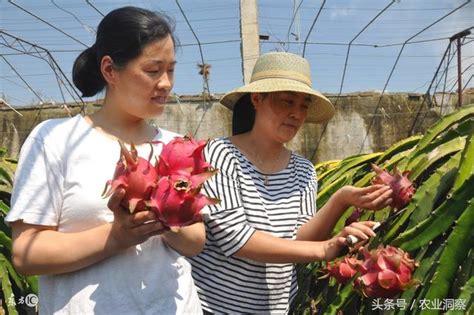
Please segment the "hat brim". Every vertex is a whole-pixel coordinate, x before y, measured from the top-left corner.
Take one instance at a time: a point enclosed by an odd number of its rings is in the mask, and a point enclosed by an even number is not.
[[[311,123],[321,123],[326,122],[334,116],[335,112],[334,106],[332,104],[324,95],[301,82],[294,80],[274,78],[269,79],[263,79],[252,82],[244,86],[229,92],[221,98],[220,103],[229,108],[229,109],[233,109],[237,101],[244,95],[248,93],[265,93],[283,91],[288,91],[305,93],[312,96],[312,102],[309,107],[307,117],[305,121]]]

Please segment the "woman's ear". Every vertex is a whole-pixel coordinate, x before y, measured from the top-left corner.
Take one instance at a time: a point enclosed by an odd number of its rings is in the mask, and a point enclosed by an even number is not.
[[[116,79],[116,71],[113,65],[113,61],[111,57],[107,55],[103,57],[101,61],[100,68],[103,78],[104,78],[108,85],[113,85]]]
[[[259,93],[250,93],[250,100],[254,109],[257,109],[259,106],[263,98],[263,95]]]

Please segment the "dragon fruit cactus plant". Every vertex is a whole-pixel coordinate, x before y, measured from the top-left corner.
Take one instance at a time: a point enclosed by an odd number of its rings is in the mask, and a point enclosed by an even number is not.
[[[202,220],[202,208],[207,205],[219,203],[219,199],[209,198],[199,192],[204,182],[217,172],[205,161],[203,151],[207,141],[195,140],[190,137],[176,137],[166,145],[161,142],[151,142],[156,144],[161,143],[163,147],[158,160],[153,166],[150,161],[153,154],[153,149],[148,159],[139,158],[135,147],[132,143],[130,152],[120,140],[121,154],[116,167],[114,176],[112,180],[107,181],[103,196],[108,198],[119,186],[127,190],[123,200],[131,212],[148,209],[154,211],[158,219],[165,226],[174,230],[178,227],[186,226]]]

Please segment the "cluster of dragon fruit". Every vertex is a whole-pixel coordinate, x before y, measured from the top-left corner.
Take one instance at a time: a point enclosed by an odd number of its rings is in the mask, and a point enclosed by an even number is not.
[[[351,253],[333,262],[328,263],[326,269],[327,275],[334,277],[337,282],[345,284],[350,280],[357,275],[356,279],[354,279],[354,288],[366,297],[383,298],[390,298],[396,296],[404,290],[416,284],[416,280],[412,278],[412,274],[417,264],[409,255],[401,249],[393,246],[379,245],[377,248],[370,251],[365,247],[361,247],[357,253]],[[375,165],[371,166],[376,175],[372,182],[375,184],[382,184],[389,185],[393,190],[391,207],[393,211],[399,211],[403,208],[410,202],[415,191],[412,183],[408,177],[410,173],[408,170],[402,173],[395,167],[392,173],[382,169]],[[356,208],[345,223],[346,225],[358,220],[365,210]]]
[[[112,180],[107,181],[103,194],[104,198],[113,194],[119,187],[124,188],[126,192],[122,202],[132,213],[147,209],[153,211],[158,219],[164,226],[174,230],[180,227],[190,225],[197,222],[202,221],[202,209],[207,205],[219,203],[218,199],[209,198],[200,192],[204,182],[217,172],[204,159],[203,151],[206,144],[205,140],[196,140],[186,136],[184,137],[176,137],[168,143],[154,142],[152,144],[163,144],[162,150],[156,162],[152,165],[153,147],[147,160],[138,156],[136,148],[132,142],[130,152],[123,143],[119,141],[121,149],[120,158],[117,163],[114,175]]]

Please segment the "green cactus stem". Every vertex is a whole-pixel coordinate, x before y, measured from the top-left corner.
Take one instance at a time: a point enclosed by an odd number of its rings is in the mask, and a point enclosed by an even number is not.
[[[452,224],[462,213],[468,207],[468,198],[472,198],[472,188],[474,184],[474,177],[472,177],[463,183],[461,187],[450,194],[450,196],[436,209],[432,213],[429,217],[412,228],[407,230],[399,235],[395,240],[391,242],[393,246],[398,246],[407,251],[410,251],[418,248],[426,244],[439,235],[447,231]]]
[[[355,280],[356,277],[358,277],[358,273],[353,279],[346,284],[344,286],[339,292],[335,299],[334,299],[328,307],[324,312],[324,314],[333,315],[339,314],[339,311],[343,309],[352,299],[356,297],[356,293],[353,289],[353,284]]]
[[[474,174],[474,129],[473,131],[468,139],[464,150],[462,154],[461,163],[459,169],[458,175],[454,183],[453,189],[458,189],[466,179],[471,178]]]
[[[440,145],[434,148],[429,153],[421,155],[417,159],[413,159],[407,166],[406,169],[412,171],[410,178],[413,180],[415,180],[432,165],[444,157],[460,151],[465,148],[466,140],[462,137],[458,137]]]
[[[451,188],[454,181],[461,156],[461,152],[458,152],[445,163],[441,166],[424,182],[418,187],[412,200],[405,211],[390,227],[383,237],[383,242],[388,243],[397,236],[401,228],[409,221],[407,228],[411,228],[421,221],[427,218],[430,214],[437,200],[445,196],[449,189]]]
[[[415,257],[415,261],[419,262],[419,266],[415,270],[412,277],[418,281],[419,281],[419,285],[409,288],[402,293],[400,297],[402,299],[406,302],[408,310],[416,310],[416,300],[425,295],[429,286],[429,282],[434,274],[436,264],[442,251],[441,242],[442,241],[438,240],[430,244],[421,249],[417,256]],[[396,313],[403,313],[401,311]]]
[[[14,297],[14,294],[12,289],[12,285],[8,276],[8,270],[6,266],[6,262],[8,262],[3,255],[0,254],[0,278],[2,291],[1,292],[3,296],[6,300],[8,302],[8,298]],[[7,307],[8,314],[12,314],[13,315],[18,314],[15,305],[11,303],[5,303]]]
[[[474,226],[474,198],[472,198],[469,203],[468,207],[459,218],[453,230],[447,239],[447,243],[440,257],[439,265],[433,277],[433,282],[426,296],[427,300],[442,299],[447,297],[452,281],[453,281],[460,266],[468,255],[469,250],[474,246],[474,234],[472,230]]]
[[[432,142],[437,136],[441,134],[447,130],[452,126],[460,123],[466,119],[470,117],[474,116],[474,105],[469,105],[444,117],[436,123],[426,132],[424,137],[420,140],[416,148],[417,152],[422,150]]]
[[[323,183],[320,185],[322,189],[326,183],[330,183],[340,177],[345,175],[349,170],[352,171],[355,167],[367,164],[376,160],[382,153],[369,153],[371,154],[366,154],[354,157],[349,158],[342,161],[336,171],[335,171],[324,179]]]
[[[414,147],[419,141],[422,137],[421,135],[416,135],[401,140],[394,144],[389,148],[381,155],[378,158],[375,162],[375,164],[379,165],[390,159],[394,156],[402,152],[410,150],[414,148]]]
[[[474,307],[473,303],[474,297],[474,276],[472,276],[461,289],[461,291],[457,299],[461,301],[465,302],[466,310],[450,310],[445,314],[448,315],[454,315],[473,314],[474,312]]]

